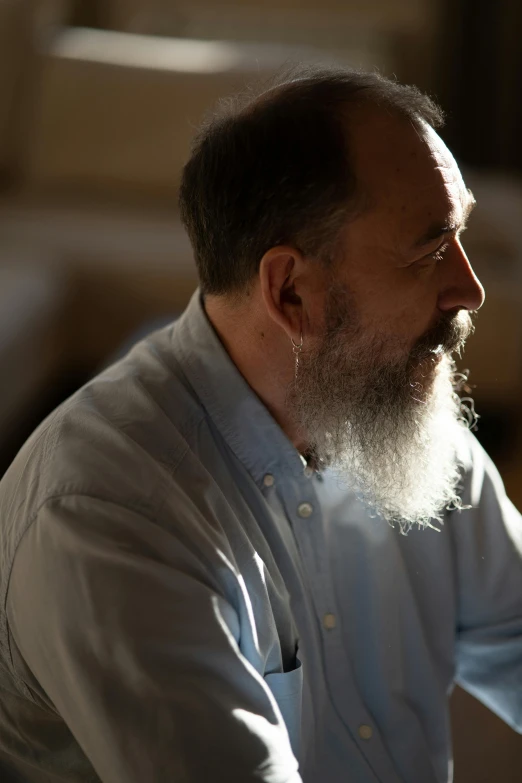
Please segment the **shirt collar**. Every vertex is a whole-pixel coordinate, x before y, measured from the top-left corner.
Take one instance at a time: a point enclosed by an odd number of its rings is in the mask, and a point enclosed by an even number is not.
[[[238,370],[212,326],[204,309],[200,290],[196,289],[187,308],[175,325],[172,335],[174,354],[181,360],[184,372],[204,407],[225,440],[250,473],[260,487],[266,474],[283,474],[303,479],[305,461]]]

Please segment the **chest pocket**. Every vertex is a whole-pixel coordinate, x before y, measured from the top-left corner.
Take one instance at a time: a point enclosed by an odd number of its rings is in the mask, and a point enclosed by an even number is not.
[[[277,703],[287,728],[293,753],[299,761],[301,729],[302,696],[303,686],[303,670],[301,662],[296,655],[296,668],[289,672],[268,674],[264,678]]]

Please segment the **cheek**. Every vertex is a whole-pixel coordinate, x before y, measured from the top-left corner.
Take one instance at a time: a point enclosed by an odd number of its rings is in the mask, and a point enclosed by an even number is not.
[[[409,350],[418,339],[437,322],[437,284],[433,275],[419,274],[408,268],[391,268],[369,274],[353,276],[350,283],[354,301],[357,305],[358,319],[362,332],[374,337],[383,342],[388,343],[391,351],[394,342],[398,353]]]
[[[438,298],[436,282],[430,275],[430,279],[423,278],[418,275],[412,275],[411,270],[399,270],[403,272],[408,272],[408,275],[401,274],[395,284],[391,283],[381,304],[380,320],[382,328],[411,343],[417,339],[436,323],[438,310],[437,305]]]
[[[399,301],[390,297],[387,306],[381,309],[378,316],[367,322],[367,328],[383,346],[390,359],[396,358],[400,359],[410,352],[419,339],[433,326],[436,321],[435,311],[433,305],[422,301]]]

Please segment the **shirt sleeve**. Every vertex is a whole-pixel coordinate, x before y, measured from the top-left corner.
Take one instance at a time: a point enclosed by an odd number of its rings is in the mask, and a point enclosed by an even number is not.
[[[456,542],[457,578],[459,603],[456,654],[456,679],[459,684],[507,722],[515,731],[522,732],[522,517],[506,495],[502,481],[493,463],[475,440],[472,445],[473,468],[469,476],[464,500],[472,505],[472,509],[452,514],[449,522]]]
[[[8,617],[11,637],[22,658],[92,764],[103,783],[146,783],[226,781],[230,783],[301,783],[298,766],[269,687],[241,653],[237,643],[238,618],[232,600],[226,600],[218,565],[205,563],[192,539],[183,540],[137,513],[110,502],[84,496],[74,495],[47,501],[21,541],[13,565],[8,596]]]

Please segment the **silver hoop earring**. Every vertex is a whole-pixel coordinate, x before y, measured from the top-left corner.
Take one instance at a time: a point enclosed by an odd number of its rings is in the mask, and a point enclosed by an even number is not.
[[[301,340],[300,344],[296,344],[292,337],[291,340],[293,348],[293,352],[295,356],[295,379],[297,379],[299,363],[299,356],[302,350],[303,346],[303,337],[301,331]]]

